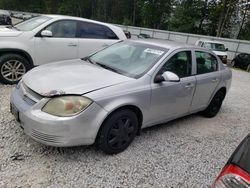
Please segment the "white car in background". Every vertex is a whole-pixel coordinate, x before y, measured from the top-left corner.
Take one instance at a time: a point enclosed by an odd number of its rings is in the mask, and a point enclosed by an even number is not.
[[[106,47],[119,41],[127,38],[122,29],[113,25],[87,19],[67,16],[55,15],[41,15],[20,23],[12,27],[0,28],[0,82],[7,84],[16,84],[28,70],[35,66],[57,61],[83,58],[98,50]]]
[[[195,44],[197,46],[204,47],[211,50],[221,59],[224,64],[227,64],[227,56],[228,56],[227,52],[228,50],[223,43],[216,41],[212,41],[206,40],[200,39],[202,40],[198,40]]]

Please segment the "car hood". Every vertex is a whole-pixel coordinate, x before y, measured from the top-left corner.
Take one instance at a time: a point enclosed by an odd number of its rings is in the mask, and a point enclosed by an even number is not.
[[[20,31],[13,29],[5,27],[1,27],[0,30],[0,37],[16,37],[22,34],[24,32]]]
[[[40,95],[50,97],[50,96],[70,94],[76,94],[80,95],[88,93],[108,87],[132,80],[134,79],[116,73],[105,69],[96,65],[91,64],[87,62],[80,60],[69,60],[71,61],[66,61],[44,65],[35,68],[26,74],[22,79],[24,84],[29,88]]]

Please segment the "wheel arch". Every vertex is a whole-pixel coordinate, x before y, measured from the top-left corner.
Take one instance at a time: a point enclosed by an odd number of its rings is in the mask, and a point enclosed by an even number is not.
[[[137,133],[139,136],[143,120],[143,114],[140,108],[135,105],[125,104],[127,105],[123,105],[116,108],[109,112],[104,119],[101,124],[101,126],[100,126],[96,136],[95,141],[96,142],[99,136],[101,130],[105,122],[110,116],[111,115],[118,111],[126,109],[132,110],[136,115],[138,118],[139,124]]]
[[[216,93],[220,92],[219,91],[223,92],[224,96],[223,100],[225,98],[227,91],[226,87],[224,86],[220,88]]]
[[[4,55],[5,54],[11,54],[11,53],[20,55],[27,59],[31,67],[34,67],[34,63],[32,58],[30,54],[29,53],[25,51],[20,49],[11,48],[8,48],[4,49],[0,49],[0,56]]]

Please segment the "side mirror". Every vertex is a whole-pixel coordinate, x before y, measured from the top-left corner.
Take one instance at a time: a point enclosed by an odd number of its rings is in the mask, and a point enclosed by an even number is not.
[[[165,72],[161,75],[156,76],[154,82],[156,83],[160,83],[165,81],[170,82],[179,82],[180,80],[179,76],[172,72],[167,71]]]
[[[47,30],[43,30],[41,33],[41,36],[44,37],[53,37],[53,35],[51,31]]]
[[[225,51],[228,51],[228,48],[226,48]]]

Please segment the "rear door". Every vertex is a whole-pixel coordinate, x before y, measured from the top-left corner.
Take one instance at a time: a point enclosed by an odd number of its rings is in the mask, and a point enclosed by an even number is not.
[[[82,58],[87,56],[99,50],[109,46],[109,45],[113,44],[119,40],[119,39],[115,33],[109,28],[108,27],[103,25],[85,21],[79,21],[78,24],[78,29],[77,36],[79,39],[79,58]]]
[[[52,32],[53,36],[51,37],[36,37],[35,39],[35,43],[36,65],[46,64],[47,63],[51,62],[64,60],[75,59],[78,57],[78,40],[76,37],[77,25],[77,21],[71,20],[61,20],[53,23],[46,27],[44,30],[48,30]]]
[[[197,110],[204,107],[208,106],[208,105],[213,94],[216,88],[220,82],[221,80],[221,74],[219,70],[219,65],[216,57],[210,53],[208,52],[200,51],[195,51],[196,69],[196,77],[197,83],[195,92],[191,108],[191,112],[193,110]]]

